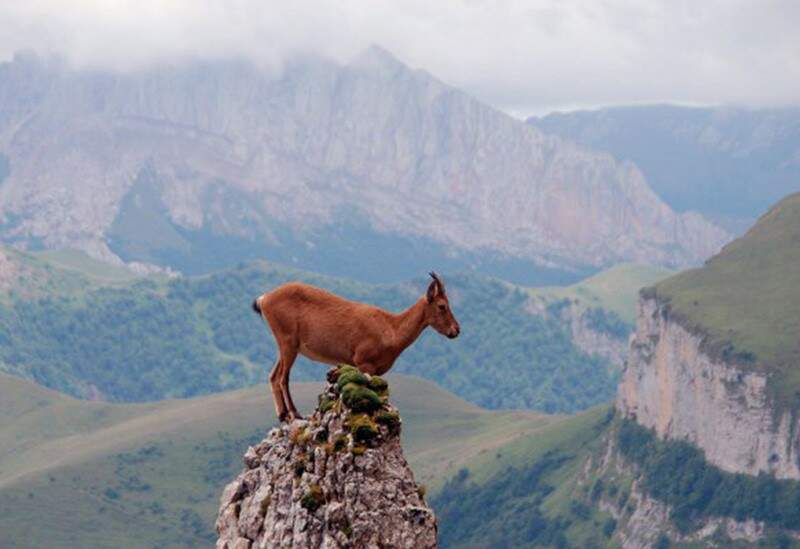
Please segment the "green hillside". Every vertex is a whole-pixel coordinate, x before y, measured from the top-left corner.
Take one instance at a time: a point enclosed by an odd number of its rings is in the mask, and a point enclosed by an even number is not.
[[[610,268],[570,286],[560,287],[543,287],[529,290],[534,295],[557,299],[568,299],[577,301],[586,308],[599,308],[617,315],[625,322],[630,325],[634,325],[639,290],[643,287],[652,285],[670,275],[670,271],[659,267],[629,263],[625,263]]]
[[[198,398],[145,404],[113,404],[77,400],[14,377],[0,374],[0,415],[4,420],[0,428],[0,529],[3,547],[186,547],[207,546],[213,538],[213,523],[222,487],[240,471],[242,455],[248,445],[260,440],[276,419],[265,386]],[[524,437],[534,440],[537,432],[551,432],[567,418],[527,412],[492,412],[475,407],[418,378],[395,375],[389,376],[392,399],[403,415],[403,445],[417,479],[435,493],[442,481],[471,460],[494,455],[497,449]],[[301,383],[292,387],[301,409],[309,410],[315,402],[319,384]]]
[[[774,373],[770,384],[783,403],[800,406],[800,353],[800,233],[800,194],[793,194],[781,201],[762,217],[745,235],[729,244],[701,268],[687,271],[661,282],[650,293],[669,306],[670,316],[692,331],[704,335],[704,347],[707,352],[746,367],[765,368]]]
[[[526,434],[492,452],[486,452],[470,460],[430,499],[440,524],[440,542],[443,547],[487,548],[502,547],[603,547],[610,544],[616,524],[611,515],[597,509],[594,477],[583,478],[587,461],[591,457],[599,457],[604,447],[602,442],[613,417],[611,407],[604,405],[547,426],[536,433]]]
[[[263,383],[275,357],[274,341],[266,326],[249,308],[254,297],[288,280],[301,280],[322,286],[342,295],[397,311],[404,309],[421,296],[428,282],[424,279],[394,285],[371,285],[327,277],[261,262],[202,277],[131,277],[84,257],[62,252],[34,256],[12,252],[23,274],[0,298],[0,371],[11,372],[76,396],[121,401],[139,401],[189,397]],[[395,370],[429,379],[471,402],[489,408],[525,408],[551,412],[568,412],[584,409],[612,398],[618,373],[604,359],[586,354],[575,346],[568,326],[560,319],[533,314],[525,307],[529,296],[526,290],[477,275],[462,274],[446,277],[451,300],[462,327],[462,337],[451,342],[430,330],[403,355]],[[325,369],[302,360],[292,374],[295,380],[319,379]]]

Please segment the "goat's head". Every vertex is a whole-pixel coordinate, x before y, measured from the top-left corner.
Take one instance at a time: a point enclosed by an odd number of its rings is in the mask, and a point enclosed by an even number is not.
[[[432,280],[426,292],[427,309],[426,313],[429,325],[433,327],[439,333],[452,339],[457,337],[460,332],[460,327],[451,310],[443,281],[433,271],[430,274]]]

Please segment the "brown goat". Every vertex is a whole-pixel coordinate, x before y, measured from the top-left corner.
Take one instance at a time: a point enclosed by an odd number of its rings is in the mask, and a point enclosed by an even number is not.
[[[314,286],[296,282],[288,283],[258,297],[253,304],[253,309],[263,317],[271,328],[279,350],[279,356],[269,376],[277,414],[281,421],[300,418],[289,391],[289,375],[298,353],[318,362],[334,365],[349,364],[368,374],[381,375],[388,371],[402,352],[416,340],[425,328],[431,326],[440,333],[452,339],[459,335],[460,327],[452,313],[442,280],[434,273],[430,273],[432,280],[425,295],[403,313],[394,314],[373,306],[347,300]]]

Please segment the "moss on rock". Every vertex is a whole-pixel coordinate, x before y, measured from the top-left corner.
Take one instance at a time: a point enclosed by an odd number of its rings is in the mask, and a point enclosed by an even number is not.
[[[382,410],[375,414],[375,421],[379,424],[384,425],[388,428],[390,433],[395,434],[399,431],[401,423],[399,413]]]
[[[365,412],[372,412],[380,408],[383,404],[380,397],[372,390],[366,387],[352,383],[345,384],[341,391],[342,401],[349,409],[356,413]]]
[[[367,442],[375,438],[379,435],[379,432],[376,424],[368,414],[360,414],[351,417],[349,422],[350,428],[350,432],[355,443]]]
[[[351,366],[344,366],[339,368],[339,372],[336,383],[337,389],[341,392],[345,386],[351,383],[362,386],[368,385],[369,381],[367,377],[356,368]]]
[[[388,382],[380,376],[372,376],[369,380],[368,384],[369,388],[376,392],[380,396],[388,396]]]
[[[318,484],[311,484],[301,500],[301,505],[311,513],[315,512],[320,506],[324,504],[324,495],[322,490]]]
[[[335,400],[330,398],[324,393],[319,396],[319,400],[318,409],[320,413],[324,415],[326,413],[331,409],[332,409],[335,404]]]

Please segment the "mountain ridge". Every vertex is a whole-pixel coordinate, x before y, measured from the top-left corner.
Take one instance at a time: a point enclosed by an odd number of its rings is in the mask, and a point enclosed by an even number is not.
[[[77,247],[106,260],[140,261],[207,273],[203,258],[233,247],[226,265],[259,256],[333,274],[344,269],[382,274],[370,265],[382,262],[386,277],[429,256],[495,274],[533,277],[535,272],[585,273],[624,259],[682,267],[702,260],[727,239],[726,233],[693,214],[677,215],[654,195],[639,171],[633,166],[551,136],[484,105],[422,71],[411,70],[384,51],[372,50],[359,61],[343,66],[316,57],[289,64],[281,74],[268,73],[244,62],[208,62],[150,69],[130,74],[73,70],[19,58],[0,69],[0,151],[9,158],[9,173],[0,187],[0,237],[4,242],[31,248]],[[394,260],[385,249],[392,247],[403,261]]]

